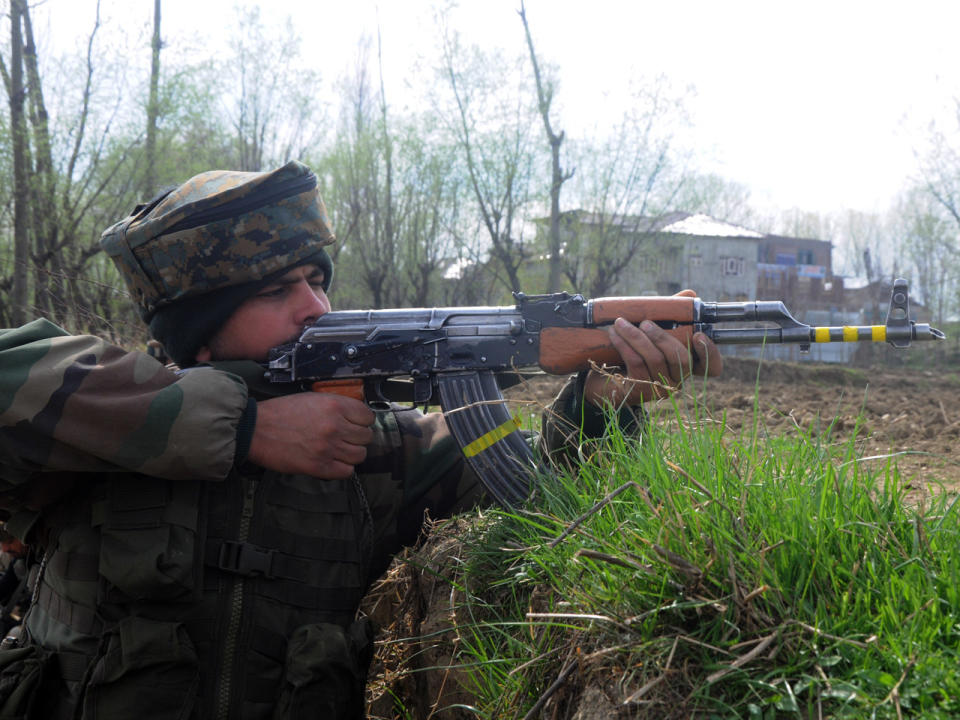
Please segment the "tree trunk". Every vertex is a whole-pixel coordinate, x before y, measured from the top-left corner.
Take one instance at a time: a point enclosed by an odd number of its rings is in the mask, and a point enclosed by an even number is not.
[[[29,192],[26,162],[26,129],[24,119],[24,108],[25,90],[23,82],[22,37],[21,29],[25,0],[11,0],[11,46],[10,89],[9,93],[14,177],[14,257],[12,303],[12,318],[14,326],[26,322],[28,298],[28,266],[29,254],[28,231],[28,206]]]
[[[161,0],[154,0],[154,18],[153,35],[151,44],[152,52],[149,98],[147,108],[147,121],[145,146],[146,162],[146,170],[144,180],[144,198],[152,197],[157,190],[156,153],[156,136],[159,111],[158,91],[159,87],[161,40],[160,30],[161,22]]]
[[[565,173],[560,165],[560,148],[566,134],[562,131],[558,134],[553,131],[550,119],[550,109],[552,102],[552,90],[545,87],[540,70],[526,16],[524,3],[521,1],[521,8],[518,12],[522,21],[530,54],[538,96],[538,106],[543,122],[551,152],[552,166],[550,197],[549,255],[548,276],[546,292],[555,292],[560,290],[561,266],[560,207],[560,193],[564,182],[572,176],[573,172]]]
[[[59,242],[59,226],[57,214],[56,188],[48,114],[46,110],[32,25],[28,6],[24,6],[23,23],[25,42],[23,58],[29,90],[30,121],[36,156],[32,182],[30,184],[30,202],[32,210],[34,281],[34,294],[38,309],[52,319],[63,322],[67,314],[63,284],[63,265],[60,255],[55,251]]]
[[[386,101],[382,60],[382,45],[378,27],[378,67],[380,78],[380,102],[382,139],[385,169],[383,247],[385,251],[385,259],[388,268],[395,269],[396,249],[396,232],[394,224],[393,170],[393,146],[388,127],[388,109]]]

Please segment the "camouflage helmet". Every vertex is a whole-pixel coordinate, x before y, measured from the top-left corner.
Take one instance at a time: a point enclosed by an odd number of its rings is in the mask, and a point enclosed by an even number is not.
[[[301,163],[293,161],[271,172],[210,171],[200,174],[146,204],[138,206],[129,217],[107,229],[101,236],[101,245],[118,268],[144,321],[149,322],[159,309],[176,302],[234,286],[262,280],[317,254],[319,250],[335,241],[314,173]]]

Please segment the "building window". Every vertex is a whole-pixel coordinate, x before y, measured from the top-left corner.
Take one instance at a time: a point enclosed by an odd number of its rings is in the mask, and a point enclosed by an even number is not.
[[[663,273],[665,265],[663,255],[658,252],[651,252],[641,255],[638,260],[637,265],[641,272],[652,275],[658,275]]]
[[[814,265],[814,254],[812,250],[797,250],[797,264],[802,265]]]
[[[727,276],[742,276],[745,272],[745,260],[741,257],[728,257],[720,256],[721,274]]]

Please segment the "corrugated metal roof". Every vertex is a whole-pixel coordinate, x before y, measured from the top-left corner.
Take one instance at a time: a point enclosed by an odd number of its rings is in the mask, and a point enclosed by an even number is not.
[[[718,220],[703,214],[694,214],[663,227],[660,232],[712,237],[731,237],[762,238],[763,234],[738,226]]]
[[[571,215],[582,225],[605,225],[611,227],[618,227],[628,232],[643,233],[666,233],[692,235],[708,237],[726,237],[763,238],[765,234],[716,219],[704,214],[693,214],[677,211],[654,217],[623,215],[604,215],[582,211],[572,211]]]

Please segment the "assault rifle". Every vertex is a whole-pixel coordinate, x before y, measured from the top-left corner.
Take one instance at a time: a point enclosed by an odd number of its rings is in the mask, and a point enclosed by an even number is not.
[[[271,382],[300,383],[307,389],[351,395],[369,402],[405,401],[420,405],[439,404],[455,437],[467,459],[492,495],[504,505],[513,505],[528,496],[534,464],[533,454],[501,396],[501,388],[516,382],[518,371],[535,368],[558,376],[591,368],[591,364],[619,365],[620,357],[610,340],[606,327],[620,317],[637,324],[649,318],[689,347],[694,333],[702,331],[717,344],[798,344],[807,350],[812,343],[861,341],[888,342],[900,349],[916,341],[944,339],[942,331],[910,320],[907,282],[895,281],[885,326],[812,327],[796,320],[780,301],[706,302],[694,297],[619,297],[588,300],[565,292],[541,295],[515,294],[515,307],[465,307],[422,309],[395,309],[329,312],[304,330],[298,341],[272,349],[265,374]],[[727,323],[765,323],[763,327],[718,327]]]

